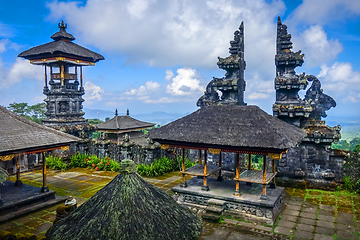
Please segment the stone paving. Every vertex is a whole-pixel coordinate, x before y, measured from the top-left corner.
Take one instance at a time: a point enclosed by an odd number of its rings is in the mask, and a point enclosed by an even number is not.
[[[342,239],[359,240],[360,222],[360,195],[352,195],[344,196],[336,192],[335,193],[315,190],[302,190],[289,188],[285,197],[286,206],[279,219],[274,227],[257,225],[252,223],[230,219],[224,219],[224,223],[216,224],[204,223],[201,239],[207,240],[214,239],[218,240],[225,239],[310,239],[320,240],[335,239],[341,240]],[[66,172],[52,171],[47,171],[48,187],[52,190],[56,191],[59,196],[66,196],[70,195],[76,198],[79,206],[114,178],[118,173],[99,171],[77,168]],[[57,205],[50,207],[0,225],[0,232],[6,230],[15,233],[32,233],[36,235],[44,235],[52,223],[55,218]],[[160,188],[170,195],[172,195],[171,187],[178,185],[181,181],[181,176],[179,172],[172,173],[156,178],[145,178],[147,181]],[[40,171],[34,171],[35,172],[22,173],[21,176],[23,183],[37,186],[41,186],[42,180],[42,175]],[[13,176],[8,180],[14,180]]]

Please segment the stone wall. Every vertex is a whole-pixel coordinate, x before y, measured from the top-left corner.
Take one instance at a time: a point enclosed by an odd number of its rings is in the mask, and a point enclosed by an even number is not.
[[[338,184],[343,182],[344,170],[343,161],[344,163],[344,154],[336,150],[331,149],[330,144],[317,144],[302,142],[300,146],[288,150],[288,152],[283,155],[282,159],[277,162],[277,183],[282,186],[302,188],[313,188],[331,190],[335,190]]]

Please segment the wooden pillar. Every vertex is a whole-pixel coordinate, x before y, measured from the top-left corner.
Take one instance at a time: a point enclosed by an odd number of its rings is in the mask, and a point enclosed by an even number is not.
[[[61,64],[60,67],[60,74],[61,82],[61,86],[64,86],[64,64]]]
[[[76,81],[78,79],[77,72],[77,66],[73,66],[75,67],[75,69]]]
[[[205,191],[209,191],[209,187],[207,185],[207,150],[204,150],[204,170],[203,172],[204,176],[203,181],[203,185],[201,189]]]
[[[44,65],[44,69],[45,81],[45,86],[43,87],[47,88],[47,69],[46,65]]]
[[[222,153],[220,150],[219,157],[219,168],[220,166],[219,174],[217,180],[218,181],[223,181],[222,172],[222,168],[221,170],[222,166]]]
[[[252,168],[251,154],[249,152],[248,157],[248,170],[251,170]]]
[[[268,185],[264,182],[266,182],[266,156],[264,153],[263,158],[263,184],[262,197],[261,195],[260,199],[265,200],[267,200],[266,191],[266,185]]]
[[[236,189],[234,195],[236,196],[240,196],[240,183],[239,178],[240,174],[239,169],[239,153],[236,153],[235,171],[235,173]]]
[[[41,192],[48,192],[49,190],[47,186],[46,185],[46,163],[45,152],[42,153],[43,161],[43,187],[41,188]]]
[[[202,150],[201,149],[197,150],[199,151],[199,164],[202,164],[202,158],[201,153],[202,155]]]
[[[272,182],[270,184],[270,188],[271,188],[275,189],[276,187],[276,181],[275,176],[272,180]],[[272,172],[275,173],[276,171],[276,164],[275,159],[272,159]]]
[[[82,70],[82,66],[80,66],[80,87],[83,87],[83,77]]]
[[[185,175],[186,177],[185,170],[185,148],[183,148],[181,149],[182,157],[182,184],[181,182],[180,187],[187,187],[186,180]]]
[[[16,177],[15,186],[21,186],[22,184],[21,180],[20,179],[20,155],[16,155],[15,160],[16,158]]]

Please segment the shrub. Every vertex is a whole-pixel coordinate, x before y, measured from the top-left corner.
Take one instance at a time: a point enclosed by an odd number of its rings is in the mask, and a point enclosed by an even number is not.
[[[163,158],[157,159],[150,165],[145,164],[141,164],[137,165],[137,171],[140,175],[148,177],[157,177],[169,172],[182,170],[181,169],[182,165],[182,159],[179,157],[175,159],[170,159],[166,157],[161,157]],[[190,160],[186,158],[185,161],[185,168],[188,168],[196,164],[196,163],[191,162]]]
[[[65,171],[67,169],[68,165],[67,163],[64,163],[62,159],[58,157],[54,157],[51,155],[47,157],[46,158],[46,166],[50,168],[50,169],[57,170]]]

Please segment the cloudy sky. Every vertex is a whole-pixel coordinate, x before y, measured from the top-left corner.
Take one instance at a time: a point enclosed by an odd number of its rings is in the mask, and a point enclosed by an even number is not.
[[[127,108],[134,114],[162,111],[172,113],[190,113],[197,109],[196,101],[202,95],[207,84],[214,77],[223,77],[226,72],[217,68],[217,56],[227,57],[230,39],[243,20],[245,28],[245,60],[247,61],[245,102],[252,105],[257,105],[269,113],[275,100],[274,80],[275,74],[274,60],[277,16],[281,17],[293,37],[294,51],[302,50],[305,55],[305,65],[296,69],[298,74],[303,72],[317,76],[321,81],[324,92],[334,98],[337,103],[337,107],[328,111],[328,117],[360,117],[360,13],[360,1],[346,0],[327,0],[326,4],[321,0],[290,0],[286,1],[254,0],[110,0],[64,1],[29,1],[14,0],[0,2],[0,105],[6,106],[12,102],[27,102],[32,105],[43,101],[43,67],[33,66],[28,61],[17,57],[19,53],[32,47],[52,41],[49,36],[58,31],[57,24],[63,19],[68,25],[67,31],[77,38],[74,42],[103,55],[105,59],[94,66],[85,68],[84,73],[85,84],[84,107],[90,109],[117,110],[125,114]],[[304,95],[306,91],[301,91],[300,96]]]

